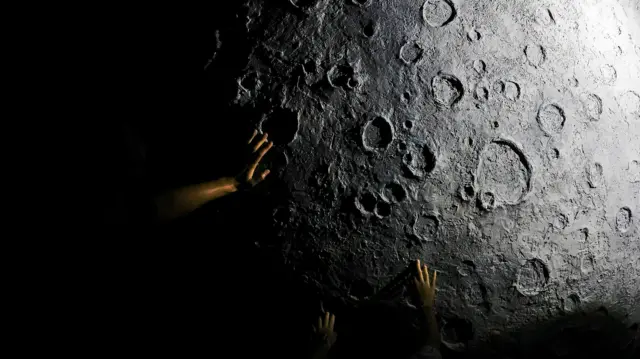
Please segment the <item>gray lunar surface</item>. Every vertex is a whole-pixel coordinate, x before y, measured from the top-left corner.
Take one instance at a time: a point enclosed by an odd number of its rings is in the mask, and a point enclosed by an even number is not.
[[[285,182],[291,194],[288,204],[276,209],[273,222],[283,239],[282,252],[290,268],[303,276],[306,285],[329,297],[361,301],[375,294],[411,261],[420,258],[438,272],[438,306],[443,315],[462,319],[481,339],[491,329],[521,326],[534,319],[610,303],[637,322],[640,318],[640,2],[634,0],[490,1],[486,0],[312,0],[263,1],[247,0],[246,27],[253,43],[242,75],[238,80],[234,105],[258,109],[262,115],[257,124],[278,145],[273,154],[280,165],[273,173]],[[443,340],[452,349],[459,345],[444,325]]]

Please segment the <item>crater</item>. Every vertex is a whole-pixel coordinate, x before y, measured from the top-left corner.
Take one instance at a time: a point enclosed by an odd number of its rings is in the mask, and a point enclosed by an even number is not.
[[[436,216],[432,215],[424,215],[417,217],[414,223],[414,233],[420,240],[425,241],[431,241],[435,240],[438,232],[439,222]]]
[[[576,294],[571,294],[564,300],[563,301],[563,308],[565,312],[573,312],[579,309],[581,301],[580,297]]]
[[[373,0],[351,0],[353,4],[364,7],[367,6],[371,5],[372,1]]]
[[[481,39],[481,35],[477,30],[473,29],[467,32],[467,39],[472,42],[475,42],[480,40]]]
[[[363,34],[368,37],[371,37],[375,35],[377,28],[376,30],[376,26],[375,22],[371,21],[369,21],[363,28]]]
[[[374,194],[368,191],[362,191],[357,198],[356,205],[361,212],[370,213],[374,211],[376,207],[377,200]]]
[[[404,123],[404,127],[409,130],[413,128],[413,122],[409,120],[406,120]]]
[[[592,188],[596,188],[601,187],[604,183],[604,179],[603,168],[600,163],[595,162],[587,166],[586,171],[588,185]]]
[[[473,67],[476,73],[480,75],[483,75],[486,71],[486,63],[482,60],[475,60],[473,63]]]
[[[474,184],[468,183],[466,184],[460,188],[460,197],[465,201],[472,201],[475,196],[475,189],[473,185]]]
[[[406,150],[407,152],[407,146],[405,142],[402,141],[398,143],[397,147],[399,152],[404,153]]]
[[[616,215],[616,228],[619,232],[624,233],[628,231],[631,226],[632,220],[632,213],[629,207],[624,207],[620,209]]]
[[[533,169],[529,161],[520,148],[514,143],[508,140],[500,139],[496,139],[486,146],[481,155],[477,172],[477,187],[482,189],[481,202],[492,208],[491,201],[514,205],[522,202],[531,189]],[[486,192],[492,194],[487,196],[487,200],[483,200]]]
[[[443,106],[450,107],[460,100],[464,92],[462,84],[458,78],[452,75],[440,74],[432,78],[432,83],[433,95],[436,103]]]
[[[553,15],[551,11],[549,9],[545,8],[539,8],[536,12],[535,18],[537,23],[544,26],[549,26],[555,24],[555,20]]]
[[[602,101],[600,97],[594,94],[587,94],[583,99],[583,103],[584,109],[587,115],[590,120],[595,121],[599,120],[602,113],[603,112]]]
[[[548,153],[548,155],[551,160],[555,160],[559,159],[560,155],[560,153],[559,149],[555,148],[551,148]]]
[[[524,52],[528,62],[533,66],[537,68],[545,62],[546,58],[546,52],[543,46],[530,44],[525,47]]]
[[[498,80],[494,82],[492,87],[494,92],[495,92],[498,94],[503,94],[505,90],[506,86],[506,85],[503,81],[499,80]]]
[[[535,258],[529,260],[522,266],[518,269],[515,287],[518,292],[525,296],[535,296],[544,290],[549,280],[549,270],[546,264],[539,259]]]
[[[468,342],[473,339],[474,333],[472,324],[469,320],[458,318],[454,318],[450,319],[447,319],[441,329],[441,342],[449,349],[456,352],[462,352],[466,350]]]
[[[404,92],[402,96],[402,101],[406,103],[410,102],[411,98],[411,94],[408,92]]]
[[[558,134],[563,130],[566,120],[565,114],[563,109],[559,106],[555,104],[546,104],[541,106],[538,112],[537,117],[537,121],[542,130],[548,135],[554,135]]]
[[[299,127],[299,114],[290,110],[280,108],[282,109],[277,109],[265,117],[261,123],[260,129],[264,133],[268,133],[268,139],[276,145],[287,145],[294,141],[297,135]]]
[[[257,89],[259,82],[257,73],[253,72],[246,74],[241,80],[241,86],[245,89],[249,91],[253,91]]]
[[[566,85],[572,87],[578,87],[579,83],[578,79],[573,76],[566,78]]]
[[[327,73],[327,78],[330,85],[335,88],[340,87],[344,88],[348,88],[348,83],[353,77],[355,73],[354,69],[349,65],[334,65]]]
[[[417,63],[422,57],[424,53],[424,51],[421,46],[414,41],[410,41],[403,45],[400,50],[400,55],[399,53],[400,58],[405,64],[410,65]]]
[[[436,163],[436,158],[434,154],[427,145],[413,145],[403,157],[403,161],[405,173],[410,177],[418,178],[419,179],[430,173],[435,169]]]
[[[315,60],[309,60],[304,63],[303,68],[304,72],[308,75],[315,74],[317,71],[317,64]]]
[[[601,73],[603,81],[606,84],[613,84],[617,79],[617,72],[615,68],[611,65],[607,64],[601,67]]]
[[[481,208],[485,210],[490,211],[494,209],[496,205],[496,201],[495,196],[492,192],[484,192],[478,197],[478,202]]]
[[[581,272],[586,275],[587,275],[593,272],[595,268],[595,259],[592,253],[587,253],[581,256],[580,264]]]
[[[381,150],[386,149],[393,140],[394,136],[394,131],[391,123],[383,117],[377,117],[366,124],[363,133],[363,143],[366,149],[373,150]]]
[[[633,91],[628,91],[619,97],[619,101],[621,109],[625,112],[625,114],[631,118],[640,119],[640,95]]]
[[[455,8],[452,3],[447,0],[427,0],[423,6],[422,12],[424,21],[429,25],[433,27],[441,27],[448,24],[455,18],[456,14]]]
[[[382,196],[385,200],[389,202],[398,203],[402,202],[406,199],[407,195],[406,191],[403,186],[395,182],[387,184],[384,188],[382,192]]]
[[[488,101],[489,97],[489,92],[487,88],[482,86],[478,86],[476,89],[474,96],[476,99],[482,102],[484,102]]]
[[[382,218],[387,217],[391,214],[392,210],[390,204],[386,202],[380,201],[381,202],[377,202],[375,209],[375,213],[377,216]]]
[[[292,5],[298,8],[307,10],[308,9],[315,7],[320,0],[289,0]]]
[[[504,83],[504,96],[508,99],[512,101],[516,101],[520,96],[520,88],[519,84],[516,83],[511,81],[508,81]]]
[[[635,183],[636,182],[640,182],[640,161],[636,160],[633,160],[629,162],[628,168],[629,182]]]

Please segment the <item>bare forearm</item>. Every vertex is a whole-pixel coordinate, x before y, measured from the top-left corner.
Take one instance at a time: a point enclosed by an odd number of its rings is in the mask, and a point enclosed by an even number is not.
[[[231,193],[237,191],[238,182],[232,178],[224,178],[217,180],[188,186],[177,189],[158,196],[155,200],[158,212],[158,216],[160,220],[171,220],[185,215],[211,201]]]
[[[428,333],[427,334],[427,342],[426,344],[439,350],[440,342],[440,334],[433,307],[429,306],[423,306],[423,311],[425,315],[427,322]]]

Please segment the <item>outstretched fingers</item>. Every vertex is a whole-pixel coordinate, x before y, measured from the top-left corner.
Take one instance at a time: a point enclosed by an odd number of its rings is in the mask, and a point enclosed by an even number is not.
[[[255,161],[251,165],[247,173],[248,180],[252,179],[256,169],[265,154],[272,148],[274,142],[270,142],[269,144],[262,149],[260,151]],[[266,135],[264,137],[266,140]],[[266,177],[266,175],[262,174]]]
[[[254,153],[259,150],[262,145],[267,141],[268,135],[266,132],[262,137],[254,146],[253,151]]]
[[[429,276],[429,274],[427,265],[424,265],[424,281],[426,282],[426,286],[429,287],[431,287]]]
[[[247,144],[251,144],[251,143],[257,135],[258,133],[257,129],[256,131],[255,129],[251,137],[247,143]]]
[[[335,314],[332,314],[330,319],[329,326],[330,331],[333,332],[334,327],[335,323]]]
[[[417,264],[418,275],[420,282],[424,282],[424,277],[422,271],[421,265],[420,264],[420,260],[417,260],[416,264]]]

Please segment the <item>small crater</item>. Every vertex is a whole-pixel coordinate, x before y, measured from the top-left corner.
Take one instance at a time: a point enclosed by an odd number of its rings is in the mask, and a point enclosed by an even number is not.
[[[555,148],[551,148],[553,149],[550,149],[548,155],[551,160],[555,160],[559,159],[560,155],[560,153],[559,149]]]
[[[544,132],[548,135],[554,135],[558,134],[563,130],[566,120],[565,114],[563,109],[559,106],[555,104],[546,104],[541,106],[538,112],[537,116],[537,120],[539,125]]]
[[[569,234],[569,241],[572,243],[587,243],[589,240],[589,229],[587,228],[581,228]]]
[[[423,6],[422,12],[424,21],[429,25],[433,27],[441,27],[448,24],[450,22],[455,18],[456,14],[455,8],[452,3],[447,0],[427,0]]]
[[[592,253],[587,253],[581,256],[580,264],[581,272],[586,275],[591,273],[594,271],[595,267],[595,259]]]
[[[305,74],[309,75],[316,74],[317,70],[317,64],[315,60],[309,60],[304,63],[303,68]]]
[[[579,86],[579,82],[578,79],[573,76],[572,76],[566,79],[566,85],[570,87],[574,87],[574,88]]]
[[[371,5],[372,1],[373,0],[351,0],[353,4],[364,7],[367,6]]]
[[[473,185],[473,184],[468,183],[463,186],[460,190],[460,197],[465,201],[472,201],[475,197],[475,189]]]
[[[564,311],[570,313],[575,311],[579,309],[580,307],[581,302],[580,297],[576,294],[571,294],[564,300],[563,301],[563,307]]]
[[[472,42],[475,42],[480,40],[481,39],[481,35],[477,30],[473,29],[474,30],[470,30],[467,34],[467,39]]]
[[[505,81],[504,92],[504,96],[508,99],[512,101],[516,101],[520,96],[520,88],[519,84],[516,83],[511,81],[507,81],[506,83]]]
[[[596,188],[601,187],[604,183],[604,179],[603,168],[600,163],[595,162],[587,166],[586,171],[588,185],[592,188]]]
[[[409,130],[413,128],[413,122],[409,120],[406,120],[404,123],[404,127]]]
[[[399,203],[404,201],[407,197],[406,191],[403,186],[395,182],[387,184],[384,188],[382,192],[382,196],[386,201],[394,203]]]
[[[587,94],[583,99],[583,103],[584,109],[587,115],[590,120],[595,121],[599,120],[601,115],[603,111],[603,107],[601,98],[594,94]]]
[[[533,66],[537,68],[543,64],[546,59],[546,53],[545,49],[541,46],[532,44],[525,47],[524,52],[528,62]]]
[[[327,73],[327,78],[330,85],[335,88],[340,87],[344,88],[348,88],[348,84],[350,79],[352,79],[355,73],[353,68],[349,65],[334,65]]]
[[[392,210],[390,204],[386,202],[380,201],[381,202],[377,202],[375,209],[375,213],[377,216],[382,218],[387,217],[391,214]]]
[[[627,116],[631,118],[640,119],[640,95],[633,91],[628,91],[619,97],[619,102],[620,106]]]
[[[476,89],[474,96],[476,99],[482,102],[484,102],[488,101],[489,97],[489,92],[487,88],[482,86],[478,86]]]
[[[357,88],[358,87],[360,83],[359,82],[356,78],[352,77],[347,82],[347,87],[352,90]]]
[[[524,154],[516,144],[510,141],[501,139],[496,139],[486,146],[481,155],[479,165],[477,171],[477,182],[483,193],[480,199],[484,207],[493,207],[490,202],[503,202],[512,205],[520,203],[531,190],[531,181],[533,169],[530,163]],[[485,196],[485,192],[491,195]],[[483,197],[488,197],[486,201]]]
[[[405,155],[403,159],[404,167],[405,171],[410,177],[421,178],[430,173],[435,169],[436,163],[436,158],[434,154],[426,144],[421,147],[422,148],[413,146]]]
[[[445,323],[442,327],[441,332],[441,342],[449,349],[456,352],[464,352],[467,347],[467,343],[473,339],[474,335],[472,323],[465,319],[453,318],[445,321]]]
[[[292,5],[296,7],[301,9],[308,10],[316,6],[317,4],[320,0],[289,0]]]
[[[631,227],[632,219],[632,213],[629,207],[624,207],[620,209],[616,215],[616,228],[619,232],[623,233],[627,232],[630,227]]]
[[[415,220],[414,227],[414,233],[420,240],[425,241],[431,241],[435,240],[438,232],[439,222],[436,216],[430,215],[424,215],[419,217]]]
[[[522,266],[521,266],[517,272],[515,287],[518,292],[525,296],[535,296],[544,290],[549,280],[550,273],[546,264],[539,259],[535,258],[529,260]]]
[[[376,207],[377,200],[374,194],[368,191],[363,191],[357,199],[357,207],[363,212],[369,213],[373,212]]]
[[[476,268],[475,264],[473,261],[469,260],[463,260],[462,263],[464,265],[458,266],[458,272],[461,276],[465,277],[468,276],[474,272],[475,272]]]
[[[478,199],[479,204],[481,208],[485,210],[490,211],[494,209],[496,205],[496,201],[495,196],[493,193],[489,192],[483,192]]]
[[[410,102],[411,98],[411,94],[408,92],[404,92],[402,96],[402,101],[406,103]]]
[[[399,152],[404,153],[406,150],[407,152],[407,146],[405,142],[401,141],[402,142],[399,142],[397,147]]]
[[[613,84],[617,79],[617,72],[615,68],[611,65],[607,64],[601,67],[601,73],[603,81],[606,84]]]
[[[393,140],[394,136],[394,131],[390,122],[382,117],[377,117],[366,124],[363,133],[363,143],[366,149],[373,150],[381,150],[386,149]]]
[[[458,78],[452,75],[440,74],[432,79],[433,96],[437,104],[448,107],[452,106],[461,99],[464,92],[462,84]]]
[[[568,225],[569,221],[568,217],[564,214],[559,212],[555,214],[551,223],[552,227],[557,231],[561,231],[565,229]]]
[[[486,72],[486,63],[482,60],[475,60],[473,63],[473,68],[477,74],[482,75]]]
[[[506,86],[506,85],[503,81],[499,80],[494,82],[492,87],[493,91],[497,93],[498,94],[503,94],[505,90]]]
[[[375,22],[371,21],[369,21],[363,28],[363,34],[367,37],[371,37],[375,35],[376,31],[376,26]]]
[[[636,160],[633,160],[629,162],[628,168],[629,182],[635,183],[636,182],[640,182],[640,161]]]
[[[474,141],[472,137],[468,137],[470,138],[467,138],[467,142],[468,146],[473,147],[474,143]]]
[[[554,25],[555,21],[554,17],[552,13],[549,9],[545,8],[539,8],[536,12],[536,14],[535,19],[537,23],[541,25],[546,26]]]
[[[414,41],[410,41],[403,45],[400,50],[400,55],[399,53],[400,58],[405,64],[410,65],[417,63],[422,57],[424,53],[424,51],[420,45]]]
[[[241,82],[241,86],[245,89],[249,91],[253,91],[256,90],[259,84],[258,76],[256,72],[252,72],[247,74],[242,78]]]
[[[268,133],[268,139],[276,145],[284,145],[289,144],[294,141],[297,135],[299,127],[299,114],[288,109],[277,109],[265,117],[261,124],[260,128],[263,133]]]
[[[493,127],[496,129],[500,127],[500,125],[498,121],[494,121],[493,123]]]

